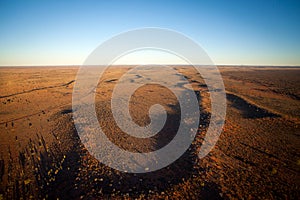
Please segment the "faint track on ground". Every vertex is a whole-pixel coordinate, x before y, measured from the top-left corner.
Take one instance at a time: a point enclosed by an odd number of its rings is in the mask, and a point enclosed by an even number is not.
[[[68,83],[65,83],[57,85],[44,87],[36,88],[29,90],[21,92],[19,92],[12,94],[0,96],[0,100],[2,98],[4,98],[10,97],[23,94],[32,92],[42,90],[61,87],[67,86],[73,83],[74,81],[75,83],[75,80],[71,80],[73,81],[69,81]]]
[[[0,122],[0,125],[3,124],[19,120],[29,117],[34,116],[40,114],[44,114],[45,111],[49,112],[49,111],[59,108],[69,105],[70,105],[70,103],[66,103],[64,104],[63,104],[56,106],[45,109],[41,111],[40,111],[27,115],[12,119],[8,120],[9,121]]]
[[[73,80],[66,83],[61,84],[53,86],[44,87],[36,88],[22,92],[20,92],[8,95],[0,96],[0,99],[3,98],[19,95],[32,92],[41,90],[54,88],[63,87],[67,86],[76,81],[74,80]],[[36,115],[41,114],[42,114],[46,111],[48,111],[62,107],[70,104],[71,103],[66,103],[57,106],[48,108],[31,114],[27,115],[12,119],[8,120],[9,121],[0,122],[0,125],[3,124],[11,122],[18,120],[19,120]]]

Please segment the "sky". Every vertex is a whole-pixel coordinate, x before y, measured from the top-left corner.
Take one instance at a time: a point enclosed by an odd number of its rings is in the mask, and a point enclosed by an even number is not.
[[[88,0],[84,1],[34,0],[0,0],[0,66],[65,65],[81,65],[90,53],[103,42],[120,33],[134,29],[146,27],[155,27],[171,29],[180,32],[197,42],[207,53],[215,64],[238,65],[300,65],[300,1],[278,0],[220,1],[214,0],[200,1],[176,1],[162,0],[118,1],[114,0],[106,1],[98,1]],[[170,58],[170,56],[154,55],[159,59]],[[172,62],[179,62],[175,58]]]

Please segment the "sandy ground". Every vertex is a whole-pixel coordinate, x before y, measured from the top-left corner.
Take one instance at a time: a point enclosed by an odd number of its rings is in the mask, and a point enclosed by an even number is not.
[[[210,96],[204,81],[190,66],[174,66],[177,72],[188,79],[198,97],[201,114],[197,135],[192,145],[176,162],[160,170],[144,174],[130,174],[111,169],[100,162],[91,155],[80,141],[73,122],[72,113],[72,93],[78,68],[61,67],[0,68],[0,180],[0,199],[40,199],[44,198],[77,199],[109,198],[124,199],[138,198],[161,199],[169,198],[180,199],[299,199],[300,173],[300,130],[299,126],[300,118],[300,68],[256,67],[220,67],[226,88],[228,106],[225,125],[217,144],[207,157],[200,160],[197,156],[207,129],[210,117]],[[180,108],[174,95],[164,87],[157,85],[147,85],[136,91],[130,102],[130,112],[133,119],[137,124],[144,126],[149,123],[148,109],[152,104],[161,103],[168,113],[167,122],[162,131],[154,137],[144,139],[136,138],[122,132],[113,119],[110,101],[113,89],[120,78],[130,67],[113,67],[105,72],[96,89],[96,110],[99,123],[110,140],[125,150],[133,152],[148,152],[162,147],[172,140],[178,128]],[[132,81],[138,81],[141,77],[132,75]],[[178,89],[185,86],[180,84]]]

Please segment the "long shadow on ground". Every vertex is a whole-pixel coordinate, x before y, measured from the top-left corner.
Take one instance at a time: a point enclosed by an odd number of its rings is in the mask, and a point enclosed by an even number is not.
[[[231,94],[227,93],[226,95],[228,100],[231,102],[233,107],[241,111],[244,118],[255,119],[259,118],[272,117],[280,117],[279,115],[272,113],[264,109],[260,108],[255,105],[251,104],[245,100],[240,97],[233,94]]]

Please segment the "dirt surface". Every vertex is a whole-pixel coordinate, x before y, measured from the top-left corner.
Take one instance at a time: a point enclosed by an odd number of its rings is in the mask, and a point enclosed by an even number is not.
[[[107,167],[92,156],[81,142],[74,126],[72,115],[72,94],[78,68],[64,67],[0,68],[0,180],[0,199],[97,199],[102,198],[125,199],[163,199],[167,198],[178,199],[299,199],[300,175],[300,127],[300,100],[300,68],[258,67],[219,67],[226,87],[227,99],[227,110],[226,121],[221,136],[213,150],[203,160],[197,157],[210,120],[210,94],[205,83],[199,74],[189,66],[174,66],[178,73],[189,80],[198,98],[201,112],[199,126],[195,139],[190,147],[180,158],[170,165],[157,171],[143,174],[136,174],[121,172]],[[122,132],[113,119],[110,99],[115,86],[121,76],[128,71],[130,67],[112,67],[104,73],[95,91],[96,98],[96,111],[100,126],[111,141],[128,151],[135,152],[149,152],[163,147],[173,139],[179,126],[180,116],[180,107],[174,95],[167,88],[154,84],[141,87],[135,92],[130,101],[130,112],[134,121],[141,126],[149,125],[148,111],[151,105],[159,103],[168,111],[167,121],[161,132],[155,136],[147,139],[136,138]],[[133,75],[132,81],[138,81],[141,77]],[[178,84],[180,90],[184,85]]]

